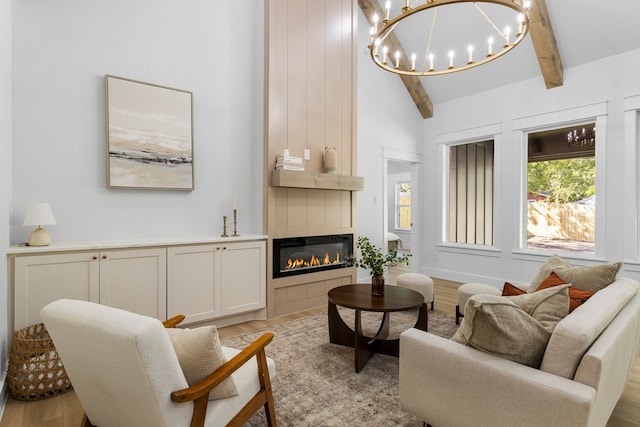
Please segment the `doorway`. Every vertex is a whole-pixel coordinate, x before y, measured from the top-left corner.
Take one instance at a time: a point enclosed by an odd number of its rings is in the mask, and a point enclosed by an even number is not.
[[[393,271],[399,273],[411,271],[418,272],[419,248],[417,242],[420,225],[416,220],[419,216],[418,189],[418,168],[421,156],[417,153],[400,152],[389,150],[384,150],[383,155],[383,234],[386,249],[395,248],[400,252],[412,254],[409,268],[405,265],[401,266],[403,271]]]
[[[388,248],[393,248],[400,250],[410,251],[412,246],[411,241],[411,235],[413,227],[412,214],[412,196],[411,165],[408,163],[393,161],[389,161],[387,172],[387,226],[386,239]]]

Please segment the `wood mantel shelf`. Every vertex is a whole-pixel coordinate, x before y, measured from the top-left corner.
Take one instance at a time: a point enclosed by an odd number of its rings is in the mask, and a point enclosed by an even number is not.
[[[272,172],[272,181],[271,183],[273,187],[303,188],[312,189],[338,190],[347,191],[360,191],[364,190],[364,177],[317,173],[277,169]]]

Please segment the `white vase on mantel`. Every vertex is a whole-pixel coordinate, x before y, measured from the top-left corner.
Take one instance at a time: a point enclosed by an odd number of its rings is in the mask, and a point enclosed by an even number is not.
[[[324,172],[330,174],[335,174],[337,170],[337,152],[335,147],[324,147],[323,159],[324,167]]]

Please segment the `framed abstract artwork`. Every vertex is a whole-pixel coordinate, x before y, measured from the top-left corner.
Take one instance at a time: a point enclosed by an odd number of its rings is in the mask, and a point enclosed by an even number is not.
[[[157,85],[105,74],[107,161],[107,188],[173,190],[193,191],[194,187],[193,156],[193,133],[192,92]]]

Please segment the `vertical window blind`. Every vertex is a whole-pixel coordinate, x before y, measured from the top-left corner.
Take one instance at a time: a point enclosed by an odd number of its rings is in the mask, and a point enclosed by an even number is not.
[[[449,147],[449,242],[483,245],[493,245],[493,190],[494,152],[493,141],[485,141],[453,146]]]

